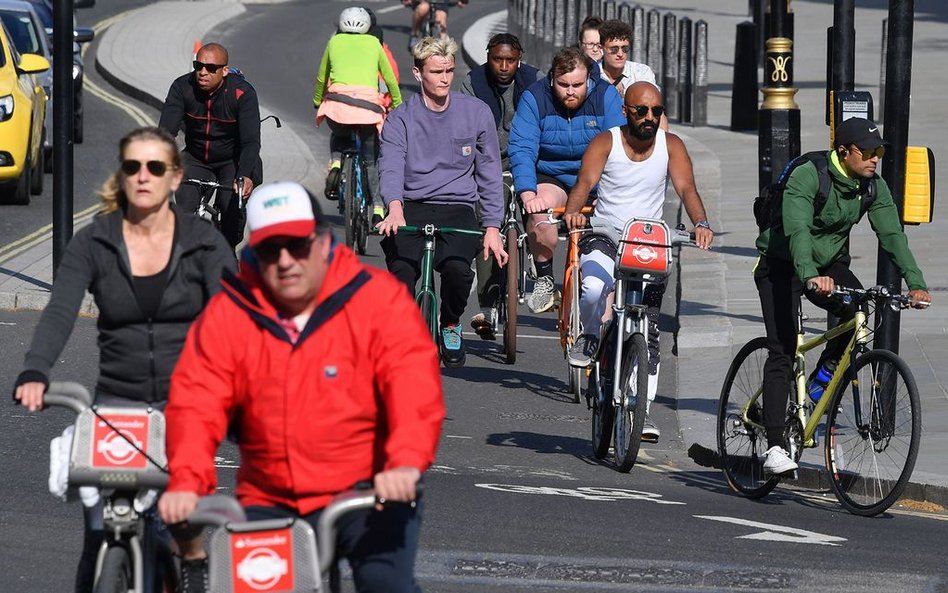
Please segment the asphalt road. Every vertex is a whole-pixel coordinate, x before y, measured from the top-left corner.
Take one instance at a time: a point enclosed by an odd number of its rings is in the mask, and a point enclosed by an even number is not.
[[[533,590],[761,591],[765,590],[900,591],[948,591],[948,575],[943,562],[947,516],[895,509],[876,519],[857,518],[840,509],[831,493],[780,488],[762,502],[746,501],[729,493],[719,472],[696,466],[682,447],[675,418],[674,286],[669,286],[665,302],[662,379],[653,412],[664,434],[659,445],[646,445],[631,474],[620,474],[590,457],[589,413],[584,405],[570,404],[565,391],[565,363],[555,337],[553,316],[529,316],[522,307],[518,362],[514,367],[502,364],[498,345],[472,339],[466,367],[443,371],[448,410],[437,463],[429,473],[418,575],[426,591],[453,592]],[[69,420],[67,412],[52,410],[34,416],[10,405],[0,419],[0,591],[31,593],[69,590],[82,535],[79,508],[56,501],[46,493],[47,443]],[[294,24],[322,10],[335,14],[343,3],[319,1],[249,7],[249,16],[220,30],[220,36],[264,98],[297,133],[324,147],[327,137],[312,132],[310,94],[315,68],[331,27],[293,35]],[[39,313],[0,311],[0,390],[10,392]],[[89,151],[99,177],[89,171],[89,184],[99,184],[110,169],[116,140],[130,123],[120,111],[87,97],[87,115],[112,123],[99,135],[90,128],[81,150]],[[81,318],[53,377],[94,384],[96,360],[94,319]],[[398,10],[379,16],[399,60],[408,60],[404,51],[406,11]],[[463,27],[477,16],[474,7],[451,13],[455,27]],[[495,0],[475,8],[489,13],[500,5]],[[221,470],[223,485],[233,479],[230,468]],[[665,216],[673,220],[678,206],[669,203]],[[100,11],[117,3],[101,1]],[[404,61],[401,73],[411,81]]]

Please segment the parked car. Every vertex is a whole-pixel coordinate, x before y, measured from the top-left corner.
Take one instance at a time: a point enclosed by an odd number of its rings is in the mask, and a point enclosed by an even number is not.
[[[29,203],[30,194],[41,194],[43,187],[43,138],[47,96],[35,75],[50,70],[50,63],[44,58],[35,54],[20,55],[9,36],[5,27],[0,24],[0,201],[24,205]]]
[[[74,142],[78,144],[82,143],[83,139],[84,120],[83,115],[83,88],[84,66],[80,43],[91,42],[94,38],[94,31],[90,28],[76,26],[75,18],[73,21],[74,38],[73,51],[74,106]],[[52,53],[53,18],[53,6],[51,0],[24,0],[33,6],[46,32],[49,41],[50,53]],[[88,7],[94,6],[94,1],[89,0],[85,2],[75,2],[75,8]],[[49,127],[50,131],[52,124],[50,120]]]

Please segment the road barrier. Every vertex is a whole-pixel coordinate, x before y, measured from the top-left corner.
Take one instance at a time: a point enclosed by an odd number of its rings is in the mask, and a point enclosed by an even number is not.
[[[663,89],[668,117],[680,123],[707,125],[708,24],[702,20],[693,23],[688,17],[678,18],[672,13],[652,9],[647,12],[639,5],[620,4],[612,0],[509,0],[508,17],[508,30],[520,37],[530,62],[544,70],[548,69],[553,56],[558,49],[576,43],[579,25],[587,16],[598,15],[605,19],[620,19],[632,27],[631,60],[649,65]]]

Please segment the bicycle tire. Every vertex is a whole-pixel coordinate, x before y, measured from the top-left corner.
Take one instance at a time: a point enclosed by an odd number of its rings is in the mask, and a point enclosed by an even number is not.
[[[358,199],[354,200],[358,206],[357,221],[356,226],[355,249],[359,255],[365,255],[367,252],[367,241],[371,224],[371,213],[372,207],[367,198],[366,185],[367,173],[364,162],[360,161],[359,178],[359,184],[358,182],[359,194]]]
[[[629,472],[636,462],[641,443],[641,438],[647,409],[648,369],[648,351],[645,337],[639,333],[635,333],[626,341],[620,375],[620,383],[623,387],[622,401],[616,410],[614,426],[614,461],[616,469],[623,473]],[[634,393],[629,393],[629,388],[634,388]]]
[[[762,396],[757,395],[763,388],[763,370],[769,351],[766,337],[758,337],[745,344],[731,362],[726,375],[719,400],[716,425],[717,445],[721,465],[730,489],[745,497],[754,499],[764,497],[773,490],[779,480],[776,476],[766,476],[763,472],[763,460],[768,446],[763,425]],[[757,399],[747,415],[758,422],[754,424],[743,421],[740,416],[741,411],[755,395]]]
[[[518,231],[515,225],[511,225],[506,232],[506,249],[508,256],[506,267],[504,292],[503,317],[504,322],[503,337],[506,364],[514,364],[516,360],[518,308],[519,301],[518,278],[519,280]]]
[[[570,274],[568,285],[563,287],[563,298],[567,300],[568,306],[564,306],[568,313],[568,332],[567,349],[575,344],[581,333],[579,307],[579,295],[580,285],[575,274]],[[569,389],[571,393],[573,403],[580,403],[582,395],[582,379],[585,369],[568,366],[569,374]]]
[[[344,210],[345,243],[347,247],[351,248],[355,245],[358,221],[355,189],[354,158],[345,158],[342,167],[342,179],[340,184],[343,190]]]
[[[597,368],[590,373],[587,396],[592,409],[591,428],[591,436],[593,455],[596,459],[603,459],[607,456],[612,437],[615,412],[611,391],[611,383],[608,379],[612,370],[608,357],[614,352],[614,345],[612,340],[614,324],[612,324],[603,339],[597,359]]]
[[[872,516],[882,513],[898,500],[911,476],[917,457],[921,434],[921,408],[916,382],[907,363],[897,355],[887,350],[871,350],[858,358],[849,370],[847,379],[835,393],[829,410],[824,446],[825,460],[833,491],[844,508],[857,515]]]
[[[427,292],[423,292],[417,295],[416,299],[423,318],[435,342],[438,343],[438,325],[437,318],[438,314],[436,300],[433,294]]]
[[[96,580],[94,588],[94,593],[126,593],[135,587],[132,572],[131,559],[126,548],[120,545],[112,545],[106,551],[103,560],[101,570]]]

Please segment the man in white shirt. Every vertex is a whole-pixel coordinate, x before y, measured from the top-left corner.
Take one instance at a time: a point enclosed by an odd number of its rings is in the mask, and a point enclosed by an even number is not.
[[[606,20],[599,27],[600,40],[602,47],[602,56],[600,72],[601,77],[615,87],[621,96],[625,96],[626,89],[636,82],[643,81],[649,82],[658,87],[655,74],[651,68],[646,64],[635,62],[628,59],[631,54],[631,43],[632,31],[630,26],[621,20]],[[661,129],[668,131],[667,118],[663,115],[660,120]]]

